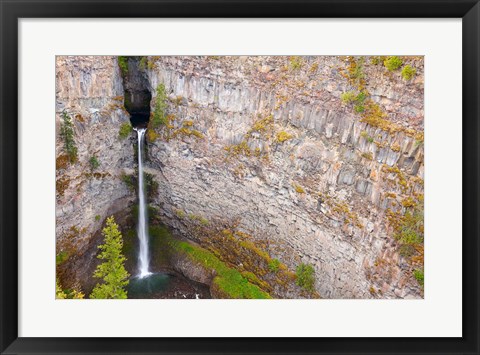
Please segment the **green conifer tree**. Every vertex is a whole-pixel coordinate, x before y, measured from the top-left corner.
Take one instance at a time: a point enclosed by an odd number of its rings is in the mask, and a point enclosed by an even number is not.
[[[74,126],[72,122],[71,118],[64,110],[62,114],[63,120],[61,127],[60,134],[64,141],[65,149],[69,157],[70,163],[75,163],[77,160],[77,148],[75,144],[74,137]]]
[[[129,275],[124,266],[124,263],[126,259],[122,252],[123,242],[123,238],[112,215],[106,222],[106,227],[101,231],[104,237],[105,243],[99,247],[102,251],[97,257],[105,261],[96,267],[93,277],[100,278],[105,282],[97,284],[90,295],[90,298],[99,299],[127,299],[127,292],[125,288],[128,284]]]
[[[157,89],[155,109],[154,108],[153,116],[151,122],[152,128],[156,128],[167,123],[166,115],[167,105],[167,96],[165,86],[163,83],[158,85]]]

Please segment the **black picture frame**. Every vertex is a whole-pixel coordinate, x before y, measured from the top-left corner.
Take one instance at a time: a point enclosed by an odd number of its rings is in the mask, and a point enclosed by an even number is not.
[[[480,86],[479,63],[480,6],[477,0],[421,0],[417,1],[399,0],[288,0],[278,1],[260,0],[256,1],[244,0],[145,0],[99,1],[80,0],[68,1],[50,0],[26,1],[0,0],[1,22],[1,117],[0,121],[1,145],[0,198],[1,202],[0,273],[0,354],[106,354],[181,354],[348,354],[428,354],[479,354],[479,256],[479,220],[478,216],[479,194],[478,174],[479,134],[479,112]],[[462,180],[463,298],[463,336],[459,338],[18,338],[18,249],[17,245],[18,227],[18,60],[18,19],[23,18],[61,18],[97,18],[129,17],[136,18],[161,17],[329,17],[446,18],[462,18],[463,93]]]

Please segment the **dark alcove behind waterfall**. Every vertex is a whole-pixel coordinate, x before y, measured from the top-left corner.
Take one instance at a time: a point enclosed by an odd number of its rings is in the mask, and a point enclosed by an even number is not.
[[[152,97],[149,87],[149,83],[139,68],[141,57],[131,56],[119,56],[119,65],[122,73],[124,88],[124,105],[126,109],[130,114],[131,123],[133,127],[145,127],[148,125],[150,114],[150,101]]]

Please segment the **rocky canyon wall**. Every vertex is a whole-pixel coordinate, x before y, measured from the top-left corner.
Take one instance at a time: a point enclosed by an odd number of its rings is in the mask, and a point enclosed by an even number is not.
[[[407,61],[416,69],[416,77],[406,82],[398,72],[388,72],[379,59],[352,57],[150,57],[138,58],[138,71],[152,96],[150,107],[154,116],[160,91],[164,85],[168,104],[165,124],[148,132],[146,171],[159,185],[151,203],[156,207],[163,222],[173,230],[201,245],[208,244],[207,235],[198,234],[198,221],[207,221],[212,228],[234,227],[253,241],[265,245],[269,253],[293,270],[301,263],[311,264],[315,270],[316,281],[315,288],[322,298],[422,298],[422,290],[412,275],[413,265],[401,255],[388,220],[400,216],[423,197],[423,58],[410,57]],[[92,245],[106,216],[118,213],[134,203],[135,196],[122,181],[121,174],[135,172],[134,136],[124,140],[118,138],[119,127],[130,118],[123,105],[124,90],[117,57],[57,57],[57,88],[56,117],[58,129],[64,110],[74,121],[79,161],[73,164],[65,163],[63,140],[57,135],[56,144],[57,170],[57,243],[61,249],[73,243],[74,254],[85,255],[92,259],[96,251]],[[364,106],[360,108],[342,100],[342,95],[349,91],[369,93]],[[92,172],[89,161],[94,154],[101,164]],[[74,277],[80,281],[83,277],[81,272]]]
[[[287,57],[149,57],[145,72],[153,94],[162,83],[170,99],[170,116],[162,139],[156,139],[149,144],[150,170],[160,184],[158,203],[168,225],[190,236],[191,224],[187,219],[178,218],[179,213],[198,215],[208,220],[235,221],[239,229],[259,240],[268,240],[272,254],[293,269],[300,261],[314,265],[316,272],[316,288],[324,298],[419,297],[422,292],[412,277],[410,268],[399,255],[394,241],[386,226],[387,212],[405,213],[405,201],[422,194],[423,188],[423,130],[423,65],[421,59],[411,58],[418,70],[415,81],[405,82],[398,73],[389,73],[380,65],[364,65],[364,75],[368,77],[366,85],[372,100],[384,109],[392,125],[387,130],[362,122],[352,108],[342,104],[341,94],[353,88],[348,76],[349,61],[338,57],[297,58],[302,68],[292,68],[292,59]],[[155,97],[152,101],[152,112],[155,108]]]

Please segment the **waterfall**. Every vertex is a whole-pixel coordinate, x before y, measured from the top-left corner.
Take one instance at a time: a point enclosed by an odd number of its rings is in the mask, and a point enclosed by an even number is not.
[[[139,277],[142,278],[152,274],[149,270],[149,249],[148,244],[149,240],[148,231],[148,224],[146,207],[144,182],[143,161],[143,145],[146,128],[137,128],[138,140],[138,192],[139,196],[138,221],[138,228],[137,232],[139,240],[139,250],[138,259]]]

